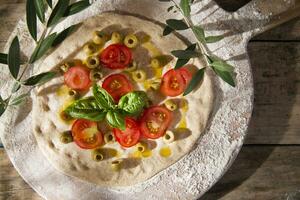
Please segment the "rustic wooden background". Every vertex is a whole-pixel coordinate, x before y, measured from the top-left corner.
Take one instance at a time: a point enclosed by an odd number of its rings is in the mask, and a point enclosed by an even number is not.
[[[209,200],[279,200],[283,199],[292,200],[300,200],[300,194],[300,84],[300,17],[297,18],[278,27],[262,34],[252,39],[248,46],[248,50],[254,74],[255,90],[255,106],[253,116],[246,141],[237,159],[229,170],[225,175],[202,199]],[[0,200],[39,200],[41,199],[23,180],[14,169],[7,156],[4,149],[0,147]],[[0,0],[0,50],[2,50],[10,34],[18,20],[25,14],[25,0]],[[225,9],[229,11],[234,11],[250,0],[216,0]]]

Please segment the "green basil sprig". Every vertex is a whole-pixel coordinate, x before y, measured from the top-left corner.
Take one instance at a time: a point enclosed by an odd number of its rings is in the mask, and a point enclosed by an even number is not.
[[[84,98],[76,101],[68,107],[66,109],[64,112],[74,118],[79,119],[85,119],[93,121],[101,121],[105,119],[111,127],[116,128],[123,130],[126,128],[125,121],[125,116],[134,116],[140,114],[144,108],[148,106],[148,98],[145,92],[141,91],[136,91],[128,93],[120,98],[118,105],[115,103],[111,95],[105,90],[99,86],[95,84],[92,89],[93,93],[93,97]]]

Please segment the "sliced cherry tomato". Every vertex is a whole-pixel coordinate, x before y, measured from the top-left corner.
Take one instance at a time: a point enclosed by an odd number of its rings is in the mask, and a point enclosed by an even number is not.
[[[179,71],[172,69],[171,69],[163,75],[163,76],[160,88],[161,93],[167,96],[175,97],[183,93],[186,87],[186,82],[185,80]]]
[[[73,66],[75,67],[71,67],[64,75],[64,81],[66,85],[72,89],[81,91],[88,90],[91,85],[90,74],[90,70],[85,67],[81,66]]]
[[[140,138],[141,133],[137,122],[134,119],[130,118],[126,118],[125,121],[126,125],[126,129],[124,131],[114,128],[113,131],[114,134],[116,139],[121,146],[126,147],[126,148],[131,147],[137,144]]]
[[[113,44],[104,49],[100,56],[101,63],[106,67],[112,69],[121,69],[125,68],[131,63],[132,59],[132,53],[130,49],[126,46],[121,44]]]
[[[164,107],[160,106],[155,106],[148,108],[143,114],[143,115],[141,119],[140,128],[141,132],[144,137],[152,139],[156,139],[163,136],[168,128],[172,120],[172,114],[169,110]]]
[[[187,86],[191,80],[192,79],[192,75],[189,70],[185,67],[183,67],[179,69],[178,70],[182,76],[185,81],[186,85]]]
[[[121,74],[115,74],[111,75],[106,78],[105,79],[102,85],[103,88],[113,97],[116,102],[124,95],[132,91],[133,91],[133,87],[125,75]]]
[[[192,76],[190,72],[184,67],[177,70],[172,69],[165,73],[162,79],[162,81],[160,89],[161,93],[167,96],[175,97],[183,93],[189,83],[192,78]]]
[[[75,143],[80,147],[84,149],[93,149],[99,147],[103,142],[103,138],[102,133],[98,130],[96,121],[94,122],[87,120],[83,119],[79,119],[74,122],[74,123],[71,130],[72,130],[72,135]]]

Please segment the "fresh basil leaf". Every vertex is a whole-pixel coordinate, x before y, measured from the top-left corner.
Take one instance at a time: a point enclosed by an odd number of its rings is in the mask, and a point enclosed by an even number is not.
[[[56,47],[57,46],[65,40],[72,32],[78,28],[80,24],[75,24],[77,25],[73,25],[64,30],[57,35],[53,43],[52,42],[52,47]]]
[[[66,11],[69,5],[70,0],[59,0],[55,7],[54,8],[48,20],[47,27],[53,26],[54,25],[58,23],[64,15],[64,14]]]
[[[55,72],[44,72],[46,73],[41,73],[37,75],[35,75],[31,77],[24,81],[24,85],[29,86],[33,86],[38,84],[42,84],[45,83],[53,78],[56,74]]]
[[[95,98],[100,107],[106,110],[116,109],[115,108],[116,106],[113,99],[109,93],[107,91],[100,87],[96,84],[94,84],[93,89],[93,95]]]
[[[233,87],[237,86],[236,85],[234,80],[230,72],[226,71],[222,71],[214,67],[213,68],[213,69],[218,76],[227,83]]]
[[[2,116],[5,111],[7,107],[7,101],[3,100],[0,94],[0,118]]]
[[[73,103],[64,110],[65,113],[74,118],[81,119],[85,119],[93,121],[101,121],[105,119],[106,113],[98,104],[95,98],[93,97],[89,97],[87,98],[78,100]]]
[[[124,111],[125,111],[126,114],[135,115],[140,114],[143,110],[144,107],[148,106],[148,98],[146,93],[142,91],[134,91],[136,92],[131,92],[121,97],[118,104],[118,108]]]
[[[173,19],[170,19],[166,20],[167,25],[173,29],[176,30],[185,30],[189,28],[187,24],[182,20]]]
[[[45,4],[43,0],[33,0],[34,5],[36,13],[40,21],[43,23],[45,22]]]
[[[163,36],[164,36],[168,35],[174,31],[174,29],[170,28],[172,27],[166,26],[163,31]]]
[[[189,62],[190,59],[178,59],[175,66],[175,69],[178,69],[182,67]],[[196,48],[197,44],[195,44],[197,43],[193,44],[186,48],[186,50],[189,50],[194,51]]]
[[[3,53],[0,53],[0,63],[4,64],[8,64],[8,55]]]
[[[225,37],[221,35],[218,36],[211,36],[205,37],[205,38],[206,43],[212,43],[217,42],[223,39]]]
[[[35,41],[37,40],[37,25],[36,10],[34,5],[34,1],[36,0],[27,0],[26,5],[26,17],[27,27],[30,34]]]
[[[15,106],[20,104],[24,102],[29,95],[29,93],[25,93],[25,94],[20,95],[12,100],[10,104],[10,105]]]
[[[11,75],[16,79],[17,79],[20,67],[20,47],[18,37],[16,36],[13,40],[9,49],[8,58],[8,64]]]
[[[207,68],[202,68],[198,70],[192,78],[185,91],[183,95],[185,96],[187,95],[195,89],[201,81],[203,79],[205,70]]]
[[[21,87],[21,84],[19,82],[15,82],[12,88],[11,92],[14,93],[18,91]]]
[[[29,62],[30,64],[41,58],[51,47],[53,43],[56,38],[56,33],[53,33],[40,42],[36,47],[30,58]]]
[[[50,8],[52,8],[52,0],[46,0],[46,1]]]
[[[177,50],[170,52],[176,57],[180,59],[188,59],[193,58],[199,56],[199,53],[193,50]]]
[[[220,71],[222,71],[233,72],[234,70],[233,66],[229,64],[224,61],[215,61],[210,64],[210,65],[214,67],[216,69]]]
[[[189,1],[191,0],[181,0],[180,2],[180,6],[183,12],[183,13],[186,17],[190,17],[191,10],[190,3]]]
[[[85,9],[91,5],[89,1],[90,0],[82,0],[77,2],[76,2],[68,6],[68,7],[65,13],[64,14],[65,18],[67,16],[73,15],[79,12],[80,12]]]
[[[116,111],[118,110],[112,111],[110,109],[106,115],[106,119],[109,125],[113,128],[117,128],[121,130],[125,130],[126,127],[125,122],[125,117],[120,113],[122,112]]]
[[[197,38],[200,42],[205,43],[205,36],[204,29],[202,27],[198,26],[194,26],[193,28],[192,26],[192,31],[193,31]]]

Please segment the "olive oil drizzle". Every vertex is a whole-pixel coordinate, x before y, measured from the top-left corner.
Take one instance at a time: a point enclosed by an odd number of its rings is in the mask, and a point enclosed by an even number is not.
[[[188,110],[189,109],[187,100],[185,99],[183,99],[182,98],[181,103],[182,104],[180,109],[181,111],[181,115],[182,113],[181,119],[177,127],[175,127],[179,129],[183,129],[187,128],[186,115],[186,114]]]

